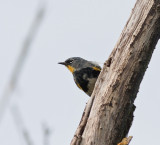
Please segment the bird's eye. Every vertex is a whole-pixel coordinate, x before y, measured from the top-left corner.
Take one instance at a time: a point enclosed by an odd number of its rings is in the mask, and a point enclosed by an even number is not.
[[[66,63],[71,64],[73,63],[73,60],[70,60],[66,61]]]

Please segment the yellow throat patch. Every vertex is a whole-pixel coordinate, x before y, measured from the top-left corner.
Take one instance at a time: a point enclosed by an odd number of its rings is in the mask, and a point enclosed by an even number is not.
[[[69,65],[67,66],[66,66],[69,70],[72,74],[75,70],[72,66]]]

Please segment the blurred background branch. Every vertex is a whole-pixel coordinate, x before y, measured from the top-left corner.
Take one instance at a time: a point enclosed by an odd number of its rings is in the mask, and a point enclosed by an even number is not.
[[[43,145],[49,145],[50,144],[49,140],[52,133],[52,131],[48,125],[47,123],[43,123],[42,125],[43,133]]]
[[[15,66],[12,71],[11,76],[1,97],[0,104],[0,124],[2,120],[2,119],[8,104],[9,104],[9,101],[16,86],[21,72],[27,56],[32,43],[36,35],[38,29],[40,25],[41,24],[44,17],[44,14],[46,9],[45,4],[40,1],[40,4],[38,8],[37,12],[29,30],[28,35],[27,35],[25,40],[24,41],[21,51],[15,64]]]
[[[21,114],[19,109],[17,105],[15,105],[11,107],[11,111],[13,118],[14,121],[17,128],[18,134],[19,132],[20,139],[24,139],[22,141],[23,145],[25,143],[27,145],[33,145],[33,142],[27,129],[24,124],[24,122]]]
[[[20,137],[21,143],[23,145],[23,144],[28,145],[34,145],[33,141],[29,132],[27,128],[26,127],[25,123],[19,108],[18,105],[13,105],[11,108],[11,113],[13,117],[14,122]],[[50,137],[52,133],[52,129],[50,128],[46,122],[42,124],[42,128],[43,140],[43,145],[50,145]]]

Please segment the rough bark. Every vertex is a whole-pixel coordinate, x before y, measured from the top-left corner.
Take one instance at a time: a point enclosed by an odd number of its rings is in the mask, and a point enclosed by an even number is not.
[[[117,145],[127,134],[131,126],[133,119],[133,113],[135,109],[134,102],[138,92],[140,84],[143,78],[145,72],[147,68],[153,52],[158,41],[160,37],[160,0],[137,0],[137,1],[129,19],[116,45],[109,58],[105,63],[102,71],[98,79],[93,93],[89,105],[88,109],[89,110],[85,109],[82,119],[73,139],[72,140],[71,145]]]

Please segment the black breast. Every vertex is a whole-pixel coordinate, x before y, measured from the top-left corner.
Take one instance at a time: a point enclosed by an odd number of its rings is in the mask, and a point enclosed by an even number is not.
[[[98,78],[98,76],[100,72],[100,71],[94,69],[89,67],[85,68],[84,68],[80,70],[76,71],[73,73],[74,79],[76,84],[80,86],[84,92],[87,92],[88,91],[88,87],[89,79],[94,78]]]

